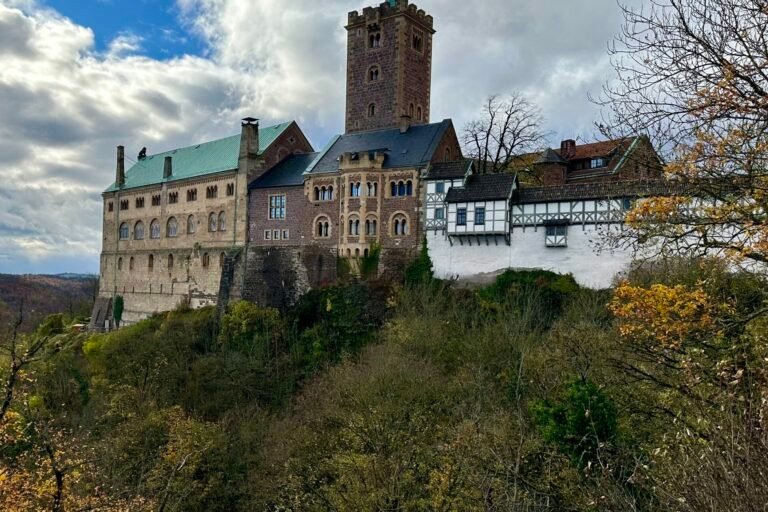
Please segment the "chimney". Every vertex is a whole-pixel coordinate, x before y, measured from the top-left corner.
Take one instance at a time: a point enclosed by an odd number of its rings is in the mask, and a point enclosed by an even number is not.
[[[572,139],[568,139],[561,142],[561,157],[568,159],[572,157],[575,153],[576,141]]]
[[[249,173],[252,171],[255,165],[259,150],[259,120],[251,117],[242,118],[240,148],[239,159],[239,165],[242,172]]]
[[[411,118],[409,115],[405,114],[400,117],[400,133],[403,134],[407,133],[410,127],[411,123]]]
[[[117,155],[116,178],[116,185],[121,188],[125,183],[125,165],[124,146],[117,146]]]
[[[164,165],[163,178],[166,179],[170,178],[173,174],[172,165],[172,157],[170,156],[166,156],[164,160]]]

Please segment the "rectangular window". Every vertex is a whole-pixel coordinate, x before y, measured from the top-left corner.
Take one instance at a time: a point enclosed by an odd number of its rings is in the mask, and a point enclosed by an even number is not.
[[[457,225],[460,226],[465,226],[466,224],[466,216],[467,212],[466,208],[458,208],[457,211]]]
[[[279,230],[274,230],[273,233],[273,240],[275,240],[279,241],[281,238],[280,239],[281,231]]]
[[[567,247],[567,225],[551,225],[546,227],[546,247]]]
[[[483,207],[477,207],[475,210],[475,225],[484,225],[485,223],[485,208]]]
[[[289,240],[289,230],[282,230],[282,239],[285,240]]]
[[[603,158],[596,158],[591,160],[591,168],[594,169],[604,167],[607,165],[607,159]]]
[[[435,219],[438,220],[444,220],[444,208],[436,208],[435,211]]]
[[[285,219],[286,195],[274,195],[269,197],[269,220],[281,220]]]
[[[436,189],[436,193],[441,194],[445,193],[445,183],[443,182],[437,182],[435,185]]]
[[[272,231],[270,230],[265,230],[264,233],[264,240],[271,240],[272,238]]]

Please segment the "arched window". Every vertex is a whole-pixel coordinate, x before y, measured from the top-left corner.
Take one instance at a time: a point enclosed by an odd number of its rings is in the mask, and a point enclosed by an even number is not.
[[[177,221],[175,217],[171,217],[167,223],[167,229],[166,236],[170,238],[176,237],[178,233],[178,225]]]
[[[371,103],[368,107],[368,117],[375,117],[376,113],[376,105],[373,103]]]
[[[400,181],[399,183],[398,181],[397,195],[400,196],[405,196],[406,194],[406,186],[404,182]]]
[[[330,238],[330,223],[327,217],[322,216],[317,219],[316,224],[316,234],[317,238]]]
[[[409,110],[408,114],[412,119],[414,116],[414,105],[412,102],[409,106]]]
[[[143,240],[145,235],[145,230],[144,225],[142,221],[139,221],[135,224],[134,229],[134,239],[137,240]]]
[[[380,69],[378,66],[374,65],[369,68],[368,77],[369,82],[375,82],[379,80],[380,73]]]
[[[314,193],[315,201],[319,201],[321,199],[320,192],[320,188],[318,187],[314,187]]]
[[[150,227],[150,238],[155,239],[159,239],[160,237],[160,225],[158,220],[154,218],[151,222]]]
[[[417,121],[422,121],[423,114],[421,106],[418,106],[417,109],[416,117]]]
[[[215,213],[210,213],[208,220],[208,231],[211,232],[215,232],[217,228],[217,217]]]
[[[397,185],[395,182],[391,182],[391,196],[393,197],[397,196]]]
[[[196,225],[195,218],[193,215],[189,215],[187,221],[187,234],[194,234],[196,230]]]
[[[210,257],[208,253],[204,253],[202,257],[202,265],[205,269],[206,268],[209,266],[210,262]]]
[[[377,187],[378,189],[378,183],[376,182],[368,182],[367,185],[367,195],[370,197],[376,197],[378,192]]]
[[[173,268],[174,264],[174,258],[172,254],[171,253],[168,257],[168,269],[170,270]]]
[[[333,199],[333,186],[329,186],[327,192],[327,199],[328,201],[332,201]]]
[[[412,196],[413,194],[413,185],[412,181],[408,180],[406,184],[406,195],[408,196]]]
[[[360,232],[360,220],[356,218],[353,218],[349,220],[349,229],[348,234],[352,236],[359,236]]]
[[[129,238],[130,233],[130,229],[127,223],[123,223],[120,225],[119,232],[119,236],[120,240],[128,240]]]
[[[409,229],[408,220],[406,216],[402,214],[398,214],[393,217],[392,226],[392,236],[403,236],[409,234]]]
[[[226,231],[226,215],[224,211],[223,211],[219,213],[218,220],[218,230],[221,231]]]
[[[121,256],[119,259],[118,257],[117,268],[120,272],[121,269],[122,271],[123,261]]]
[[[328,200],[328,196],[327,198],[328,193],[326,187],[323,186],[320,190],[321,194],[321,199],[324,201]]]
[[[451,160],[451,150],[450,148],[446,148],[445,150],[444,157],[444,161],[446,161],[446,162]]]
[[[377,234],[377,220],[375,219],[367,219],[366,222],[366,236],[376,236]]]
[[[224,267],[225,257],[225,253],[221,252],[219,256],[219,267],[222,268]]]
[[[360,197],[361,195],[361,184],[362,183],[358,182],[356,183],[352,183],[350,186],[350,196],[353,197]]]
[[[129,270],[131,271],[135,270],[134,269],[135,260],[134,257],[130,257],[129,262]]]
[[[148,269],[151,273],[153,271],[154,267],[154,255],[150,254],[148,258]]]

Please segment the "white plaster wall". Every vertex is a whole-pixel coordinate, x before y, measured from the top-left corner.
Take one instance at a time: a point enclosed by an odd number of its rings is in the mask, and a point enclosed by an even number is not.
[[[510,269],[542,269],[564,274],[572,274],[580,285],[592,288],[610,287],[616,275],[627,270],[632,260],[631,251],[596,252],[595,243],[609,227],[589,225],[583,229],[581,225],[570,225],[568,229],[568,248],[549,248],[545,246],[545,228],[514,228],[509,247],[500,238],[498,246],[491,240],[488,246],[484,242],[479,246],[474,238],[470,247],[465,240],[463,247],[455,240],[453,247],[441,232],[427,232],[428,248],[434,267],[436,277],[447,279],[452,278],[471,279],[476,276]]]

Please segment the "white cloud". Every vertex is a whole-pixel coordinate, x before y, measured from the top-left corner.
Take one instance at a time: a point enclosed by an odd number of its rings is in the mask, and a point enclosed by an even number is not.
[[[323,146],[331,134],[343,129],[345,78],[345,25],[347,12],[364,7],[365,0],[176,0],[187,29],[208,44],[203,56],[177,56],[163,61],[140,55],[142,33],[120,33],[102,54],[94,48],[94,27],[84,27],[31,0],[0,0],[0,193],[0,271],[59,269],[62,261],[82,265],[72,271],[96,271],[101,241],[101,192],[114,178],[114,146],[124,144],[131,158],[142,145],[152,152],[237,132],[239,118],[253,114],[266,122],[297,119],[318,148]],[[587,100],[587,92],[597,92],[611,69],[605,55],[606,42],[619,30],[619,12],[614,3],[603,0],[479,0],[471,3],[454,0],[422,0],[416,3],[434,16],[437,30],[433,68],[433,121],[452,116],[459,128],[472,117],[487,94],[524,91],[540,104],[556,137],[590,136],[596,110]]]

